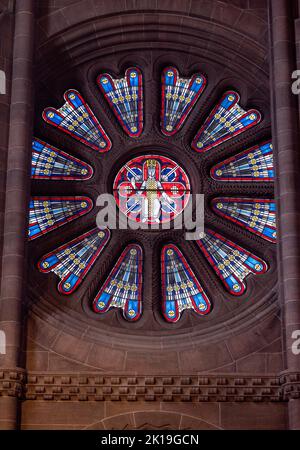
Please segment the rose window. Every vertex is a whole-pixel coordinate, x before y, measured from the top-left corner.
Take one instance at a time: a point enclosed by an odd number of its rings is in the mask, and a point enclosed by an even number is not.
[[[153,317],[156,324],[149,326],[149,330],[168,329],[188,320],[193,327],[205,324],[218,308],[226,313],[264,294],[269,282],[268,275],[274,260],[276,236],[276,214],[273,196],[273,156],[271,139],[257,140],[255,130],[264,120],[263,114],[256,106],[247,108],[242,96],[232,88],[225,89],[211,101],[203,100],[210,83],[209,77],[198,71],[187,76],[174,67],[166,65],[154,81],[161,92],[151,90],[144,68],[129,66],[117,75],[104,68],[93,78],[93,89],[88,101],[84,92],[68,88],[60,104],[43,108],[44,127],[37,132],[32,144],[32,196],[30,200],[28,233],[34,261],[34,270],[40,274],[35,289],[53,293],[58,304],[72,300],[84,303],[88,318],[126,325],[124,319],[133,327],[141,323],[141,332],[145,325],[144,316]],[[183,214],[193,194],[204,194],[205,233],[194,240],[185,240],[185,229],[174,229],[174,219]],[[116,201],[117,214],[139,224],[156,225],[135,230],[108,227],[100,230],[96,224],[98,194],[110,193]],[[148,125],[153,96],[153,126]],[[42,136],[45,129],[52,138]],[[169,223],[169,229],[162,228],[164,223]],[[201,120],[196,116],[201,107]]]

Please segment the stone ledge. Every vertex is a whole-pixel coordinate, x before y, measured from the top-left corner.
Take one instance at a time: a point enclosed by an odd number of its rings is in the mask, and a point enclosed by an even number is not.
[[[191,402],[286,402],[291,399],[300,398],[300,373],[290,373],[255,376],[239,374],[225,375],[221,374],[201,376],[196,375],[184,376],[173,375],[167,378],[163,376],[143,376],[121,375],[117,377],[113,375],[100,376],[96,373],[85,374],[84,383],[81,374],[73,373],[27,373],[21,369],[11,370],[5,369],[0,371],[0,396],[13,396],[23,400],[72,401],[146,401]]]

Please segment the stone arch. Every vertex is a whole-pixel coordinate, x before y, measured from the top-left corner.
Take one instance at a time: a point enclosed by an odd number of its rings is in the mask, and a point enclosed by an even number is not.
[[[221,428],[216,424],[209,422],[202,418],[196,416],[178,412],[150,410],[143,410],[130,413],[119,414],[102,419],[102,420],[89,425],[84,429],[91,430],[107,429],[110,430],[193,430],[207,429],[216,430]]]

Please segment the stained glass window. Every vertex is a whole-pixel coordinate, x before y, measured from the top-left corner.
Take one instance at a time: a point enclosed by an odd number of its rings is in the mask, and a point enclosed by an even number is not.
[[[133,159],[123,166],[115,178],[113,190],[117,204],[122,212],[132,220],[149,224],[167,222],[171,220],[183,211],[187,204],[190,196],[190,185],[189,180],[184,170],[176,163],[172,160],[161,155],[150,155],[141,156]]]
[[[206,258],[229,292],[234,295],[242,295],[246,289],[245,279],[250,274],[262,274],[266,272],[268,267],[265,261],[217,233],[211,230],[206,229],[204,237],[196,242]]]
[[[175,134],[181,127],[205,88],[206,84],[206,78],[201,74],[195,74],[190,78],[181,78],[178,71],[175,67],[169,67],[164,69],[162,76],[162,99],[161,122],[161,129],[164,134],[169,136]]]
[[[84,144],[99,152],[107,152],[111,147],[111,141],[91,109],[78,91],[71,89],[65,92],[64,96],[65,102],[61,108],[57,109],[50,107],[46,108],[43,113],[43,119],[48,123],[58,128]]]
[[[209,300],[187,261],[178,247],[172,244],[168,244],[163,247],[161,257],[162,298],[163,308],[163,315],[168,322],[174,322],[178,321],[183,310],[187,309],[191,309],[199,315],[204,315],[209,313],[211,309],[211,305]]]
[[[85,277],[108,242],[110,235],[109,229],[101,230],[95,228],[87,232],[47,254],[39,261],[38,265],[40,272],[54,272],[61,280],[58,285],[59,292],[63,294],[71,294],[80,284]]]
[[[143,256],[141,247],[135,244],[131,244],[125,248],[94,300],[93,305],[94,311],[98,313],[104,313],[113,307],[122,309],[124,317],[128,320],[137,320],[140,316],[142,312],[142,282]]]
[[[93,208],[93,201],[87,197],[77,197],[32,197],[29,206],[29,224],[28,235],[30,240],[37,238],[88,213]]]
[[[264,199],[229,198],[223,197],[225,198],[217,198],[213,200],[212,205],[215,212],[229,220],[247,229],[251,232],[258,235],[267,240],[272,242],[276,242],[276,206],[274,200]]]
[[[252,109],[246,112],[239,104],[240,97],[238,93],[233,91],[227,91],[209,115],[192,142],[192,148],[199,152],[205,152],[234,137],[244,132],[260,122],[261,118],[261,114],[256,110]]]
[[[93,170],[91,166],[84,162],[44,142],[39,139],[35,138],[32,143],[32,155],[31,178],[36,179],[68,180],[87,180],[92,176]]]
[[[117,231],[93,229],[56,248],[41,258],[37,266],[41,272],[52,272],[59,277],[58,290],[61,294],[71,294],[79,287],[110,239],[111,232],[121,244],[126,216],[131,222],[127,227],[139,230],[136,236],[141,241],[127,244],[114,257],[114,264],[97,286],[96,296],[92,300],[93,312],[104,315],[113,308],[119,309],[127,321],[135,321],[141,317],[143,306],[143,251],[140,243],[153,244],[153,253],[148,252],[147,257],[159,262],[159,255],[154,256],[161,244],[160,262],[161,268],[161,312],[167,322],[175,324],[183,314],[205,315],[211,312],[210,290],[206,293],[201,284],[207,285],[203,274],[192,270],[193,262],[186,259],[184,252],[187,245],[197,248],[220,279],[219,288],[223,285],[230,294],[239,296],[246,292],[246,277],[265,273],[269,267],[265,261],[248,249],[208,228],[202,238],[193,243],[185,242],[183,236],[186,230],[179,230],[178,226],[191,203],[191,180],[198,192],[203,192],[213,199],[210,206],[221,222],[230,221],[247,231],[241,235],[249,234],[250,241],[268,245],[276,241],[276,206],[271,194],[272,184],[263,185],[274,180],[273,151],[271,140],[251,147],[243,147],[241,152],[226,159],[221,156],[207,175],[209,159],[200,154],[220,146],[215,154],[222,155],[222,144],[252,128],[262,120],[261,113],[255,109],[243,109],[238,93],[233,90],[224,93],[207,113],[195,137],[186,135],[183,140],[175,136],[180,130],[189,132],[185,122],[199,102],[207,84],[207,78],[199,72],[185,78],[172,64],[160,71],[161,95],[154,99],[155,91],[146,91],[150,77],[145,78],[148,68],[141,70],[134,65],[116,78],[106,70],[98,72],[95,87],[103,97],[100,105],[110,108],[118,123],[113,119],[108,125],[114,134],[118,129],[124,142],[102,158],[96,177],[100,182],[96,188],[94,183],[51,183],[51,181],[86,181],[92,177],[93,169],[89,164],[45,142],[37,138],[33,138],[31,176],[32,180],[46,180],[53,196],[46,196],[40,191],[41,183],[33,181],[34,187],[29,206],[29,220],[28,239],[32,241],[90,212],[93,206],[92,200],[80,194],[87,191],[95,196],[112,191],[120,213],[121,222]],[[71,89],[64,93],[64,104],[57,109],[52,107],[44,109],[43,116],[45,121],[73,138],[75,155],[85,150],[79,142],[100,153],[107,152],[112,146],[110,138],[89,105],[78,91]],[[150,99],[148,106],[160,104],[160,115],[153,123],[155,128],[159,120],[161,132],[159,141],[154,137],[151,145],[151,125],[143,139],[143,130],[146,124],[145,98]],[[234,182],[261,182],[259,187],[264,194],[254,197],[253,191],[248,199],[244,185],[243,194],[234,191]],[[174,225],[182,249],[170,242],[170,236],[174,236],[172,220],[177,219]],[[186,146],[187,141],[195,151],[192,159],[188,158]],[[97,157],[88,153],[94,161],[94,170],[98,167]],[[187,217],[198,215],[194,208]],[[60,195],[64,187],[69,196]],[[151,304],[151,299],[146,298],[145,303]],[[85,222],[81,218],[77,226]],[[146,261],[148,269],[152,262]]]
[[[268,142],[261,145],[257,145],[238,154],[229,158],[222,162],[214,166],[211,170],[211,175],[215,180],[222,181],[252,181],[259,181],[266,182],[273,181],[274,177],[273,156],[273,147],[271,141]]]
[[[138,137],[142,133],[143,127],[143,80],[141,71],[138,68],[134,67],[126,70],[124,78],[115,79],[110,75],[106,73],[100,74],[97,81],[99,87],[125,132],[131,137]]]

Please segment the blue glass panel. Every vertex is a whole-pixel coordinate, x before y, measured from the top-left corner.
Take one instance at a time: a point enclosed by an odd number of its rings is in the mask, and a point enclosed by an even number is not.
[[[88,197],[32,197],[29,206],[29,227],[28,231],[29,241],[37,238],[88,213],[92,209],[93,203]]]
[[[63,106],[58,109],[50,107],[46,108],[43,112],[43,119],[48,123],[58,128],[84,144],[99,152],[107,152],[111,147],[111,142],[98,120],[89,106],[84,100],[80,93],[72,89],[65,92],[64,96],[65,102]]]
[[[239,94],[233,91],[227,91],[209,115],[192,142],[192,148],[198,152],[205,152],[242,133],[260,122],[261,118],[261,114],[256,110],[245,111],[238,103],[240,99]]]
[[[79,285],[85,277],[106,245],[110,237],[110,232],[108,229],[102,230],[95,228],[88,232],[63,245],[42,257],[38,264],[39,271],[46,273],[49,272],[54,272],[61,280],[58,286],[59,292],[63,294],[71,294]]]
[[[247,181],[258,181],[268,182],[274,180],[273,151],[273,147],[271,141],[266,142],[266,143],[253,147],[233,156],[218,164],[211,169],[211,175],[215,180],[232,182]]]
[[[174,322],[178,321],[183,310],[187,309],[191,309],[199,315],[204,315],[209,313],[211,309],[211,305],[209,300],[187,261],[177,246],[171,244],[163,246],[161,257],[162,298],[163,315],[168,322]]]
[[[245,279],[250,273],[257,274],[261,274],[267,271],[268,268],[266,263],[261,259],[238,245],[215,232],[207,229],[204,237],[196,242],[206,258],[229,292],[234,295],[242,295],[246,289]]]
[[[86,163],[52,146],[36,138],[32,141],[32,155],[31,174],[31,178],[36,179],[68,180],[85,180],[90,178],[93,173],[93,169]]]
[[[124,78],[115,79],[110,75],[106,73],[100,74],[97,79],[97,83],[99,87],[125,132],[131,137],[138,137],[142,133],[143,127],[143,81],[141,72],[138,68],[134,67],[126,70]]]
[[[190,78],[181,78],[178,71],[175,67],[167,67],[162,74],[162,99],[161,122],[161,129],[164,134],[169,136],[175,134],[182,126],[184,122],[204,90],[207,82],[203,74],[195,74]]]
[[[143,257],[141,247],[135,244],[131,244],[125,248],[120,257],[95,298],[93,305],[94,311],[98,313],[104,313],[113,307],[122,309],[124,317],[128,320],[134,321],[138,319],[142,312],[142,283]]]
[[[274,200],[262,199],[227,198],[217,198],[213,200],[212,205],[213,209],[216,213],[258,235],[267,240],[276,243],[276,206]]]

